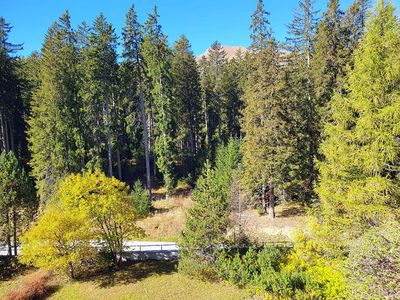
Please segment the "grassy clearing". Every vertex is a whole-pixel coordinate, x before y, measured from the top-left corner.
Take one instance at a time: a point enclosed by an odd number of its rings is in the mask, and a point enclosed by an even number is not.
[[[186,211],[192,204],[190,197],[190,192],[186,191],[182,192],[176,192],[166,201],[163,197],[158,198],[164,200],[157,200],[153,202],[154,212],[152,215],[143,220],[138,221],[138,225],[144,230],[146,235],[143,239],[145,240],[168,241],[178,241],[181,233],[184,228],[186,220]]]
[[[283,204],[276,206],[276,218],[272,220],[267,217],[269,216],[260,216],[256,209],[245,210],[240,217],[243,228],[248,236],[257,243],[270,242],[275,242],[292,241],[295,233],[298,229],[306,229],[306,209],[297,203],[289,203],[287,204]],[[237,220],[239,216],[233,216]]]
[[[249,296],[246,291],[221,283],[216,284],[204,282],[194,279],[189,278],[176,272],[176,264],[169,262],[144,262],[134,264],[126,267],[119,271],[102,274],[90,279],[71,282],[65,279],[59,279],[58,286],[49,297],[49,299],[61,299],[65,300],[72,299],[74,300],[83,299],[153,299],[202,299],[206,300],[213,299],[244,299]],[[0,283],[0,299],[11,290],[19,288],[33,273],[21,275],[11,280]]]
[[[268,219],[268,216],[260,216],[256,209],[248,209],[242,212],[240,219],[242,227],[251,240],[255,243],[293,241],[294,233],[299,229],[306,229],[306,209],[298,203],[287,203],[276,206],[276,218],[273,220]],[[155,191],[155,199],[160,199],[153,202],[155,210],[153,214],[147,218],[138,222],[139,226],[144,229],[146,235],[143,240],[171,241],[178,242],[181,232],[184,228],[186,220],[186,210],[192,206],[192,202],[190,196],[190,187],[186,186],[179,186],[167,201],[165,198],[165,191],[161,189]],[[232,217],[236,224],[239,219],[237,214],[233,212]]]

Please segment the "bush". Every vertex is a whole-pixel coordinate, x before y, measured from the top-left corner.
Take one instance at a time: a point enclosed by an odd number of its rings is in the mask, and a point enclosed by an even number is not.
[[[307,280],[305,274],[301,272],[289,272],[281,270],[281,266],[284,262],[286,255],[285,250],[272,246],[267,246],[262,249],[258,250],[251,248],[243,255],[236,253],[232,255],[226,251],[220,251],[216,264],[217,273],[220,278],[240,287],[247,287],[258,292],[265,292],[282,297],[293,297],[304,290]]]
[[[19,290],[9,292],[4,298],[4,300],[25,300],[40,299],[44,299],[51,291],[55,287],[51,283],[53,276],[51,272],[46,272],[40,271],[36,273],[25,282],[24,283]]]
[[[398,299],[400,292],[400,234],[400,223],[396,222],[390,222],[379,227],[371,229],[353,243],[350,248],[348,261],[347,262],[347,267],[351,282],[351,288],[354,293],[355,298],[366,299],[378,299],[382,298],[389,299]]]
[[[131,195],[133,202],[134,210],[138,218],[139,217],[147,217],[150,212],[152,207],[150,198],[149,197],[147,192],[143,187],[140,181],[138,180],[134,183]]]
[[[320,228],[314,228],[314,233],[312,238],[302,233],[298,234],[293,250],[289,254],[283,271],[293,273],[302,273],[306,275],[306,280],[304,289],[307,294],[316,299],[348,299],[346,279],[344,269],[345,257],[339,254],[343,253],[333,248],[332,242],[327,237],[325,231]]]

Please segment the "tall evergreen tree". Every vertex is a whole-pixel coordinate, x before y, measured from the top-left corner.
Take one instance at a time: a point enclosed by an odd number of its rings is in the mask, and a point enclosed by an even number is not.
[[[296,189],[298,189],[297,194],[307,202],[311,200],[315,175],[314,164],[315,154],[318,146],[315,142],[316,103],[312,73],[312,65],[314,42],[317,18],[313,0],[305,0],[299,2],[299,7],[294,13],[294,17],[292,23],[288,26],[289,30],[289,37],[287,40],[287,46],[289,51],[286,55],[287,61],[285,69],[286,73],[286,85],[285,89],[286,97],[291,98],[292,113],[291,117],[292,121],[296,123],[297,149],[293,163],[297,165],[297,169],[294,175],[294,180],[297,181]]]
[[[47,201],[53,192],[54,186],[59,179],[72,172],[76,172],[80,170],[84,156],[83,136],[78,123],[81,119],[80,113],[81,105],[81,100],[78,94],[79,73],[77,68],[78,60],[78,52],[76,46],[75,34],[71,26],[69,13],[65,12],[49,30],[42,51],[40,62],[39,86],[33,97],[31,116],[29,120],[29,138],[32,157],[30,164],[32,168],[32,174],[35,179],[39,195],[42,201]]]
[[[270,15],[264,9],[263,1],[259,0],[256,11],[252,16],[251,34],[253,55],[252,69],[249,75],[244,94],[245,106],[243,113],[243,130],[245,134],[243,147],[245,174],[245,182],[252,191],[261,190],[261,195],[264,213],[268,202],[266,200],[268,191],[269,213],[270,219],[275,217],[274,207],[277,193],[286,180],[287,168],[287,161],[291,156],[294,150],[290,133],[286,125],[287,113],[284,99],[281,95],[282,73],[280,69],[279,52],[276,41],[274,40],[267,16]]]
[[[161,26],[158,21],[159,17],[156,6],[145,23],[145,34],[143,44],[143,57],[146,63],[146,74],[150,78],[152,103],[155,109],[151,111],[154,115],[156,133],[155,150],[157,165],[163,176],[164,183],[167,190],[166,196],[168,196],[174,185],[174,174],[173,176],[175,148],[174,150],[175,132],[175,115],[174,111],[175,107],[173,100],[171,67],[172,59],[172,53],[168,46],[166,37],[161,30]]]
[[[221,81],[224,69],[227,61],[226,57],[226,53],[222,46],[219,42],[215,41],[208,51],[208,56],[203,58],[200,63],[201,86],[202,96],[201,95],[203,118],[203,128],[204,136],[203,155],[212,161],[214,160],[215,155],[218,144],[222,141],[222,130],[223,128],[221,120],[222,112],[222,90]]]
[[[357,48],[360,40],[365,28],[367,20],[367,11],[369,7],[369,0],[355,0],[351,6],[347,9],[343,19],[342,25],[343,31],[343,37],[345,44],[345,50],[344,57],[346,66],[351,68],[353,65],[353,53]],[[341,89],[345,88],[345,82],[346,76],[344,76],[338,80],[340,80],[339,85]]]
[[[220,87],[222,101],[221,116],[221,121],[222,133],[220,138],[225,142],[231,137],[237,138],[241,137],[241,112],[243,108],[243,93],[242,76],[244,76],[243,67],[243,58],[239,52],[237,56],[226,63],[222,73]]]
[[[328,4],[328,8],[324,13],[318,25],[316,38],[314,55],[312,63],[313,67],[313,78],[315,89],[317,105],[321,108],[321,117],[328,118],[326,111],[330,100],[334,92],[337,91],[337,78],[342,75],[343,67],[344,62],[342,58],[344,46],[342,24],[344,13],[339,6],[339,0],[330,0]]]
[[[174,91],[175,102],[177,107],[176,119],[177,125],[177,138],[176,143],[179,150],[179,154],[184,175],[191,174],[193,177],[198,157],[199,148],[200,112],[201,114],[200,100],[200,81],[195,58],[191,50],[189,41],[183,34],[175,44],[173,51],[172,71],[173,75]]]
[[[116,53],[117,39],[114,30],[111,24],[107,22],[103,14],[100,14],[93,23],[93,27],[88,31],[87,44],[82,51],[82,57],[81,70],[83,74],[83,82],[81,91],[81,95],[83,99],[84,106],[86,133],[88,144],[90,165],[103,166],[103,160],[105,156],[106,158],[109,176],[113,176],[113,156],[112,147],[115,142],[115,137],[111,136],[113,123],[117,120],[111,118],[115,105],[112,105],[118,100],[116,91],[118,75],[117,52]]]
[[[27,147],[25,129],[26,131],[26,112],[22,97],[22,81],[19,73],[21,66],[19,59],[14,55],[23,48],[21,44],[12,44],[9,40],[9,35],[13,27],[3,19],[5,18],[0,17],[0,151],[14,151],[21,158],[27,159]]]
[[[35,192],[31,183],[23,167],[20,166],[16,157],[12,151],[7,152],[3,151],[0,156],[0,208],[1,212],[0,217],[0,224],[4,229],[4,236],[1,236],[1,240],[6,243],[8,250],[8,255],[11,256],[13,252],[17,256],[18,240],[18,236],[26,223],[28,223],[33,215],[36,207],[36,201]]]
[[[148,130],[147,117],[145,107],[144,90],[145,78],[145,66],[142,53],[143,33],[143,28],[138,22],[136,13],[133,4],[127,13],[125,26],[123,29],[123,41],[124,51],[123,49],[124,64],[126,72],[125,76],[127,77],[127,96],[130,102],[132,103],[138,94],[139,97],[139,104],[143,130],[143,142],[145,155],[146,177],[146,184],[150,200],[151,198],[151,191],[152,187],[150,165],[149,135]],[[133,106],[131,109],[135,109]]]

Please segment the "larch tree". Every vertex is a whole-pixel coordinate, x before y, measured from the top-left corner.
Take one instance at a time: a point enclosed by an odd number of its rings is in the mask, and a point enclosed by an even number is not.
[[[77,68],[78,62],[78,54],[76,43],[75,34],[71,26],[69,13],[65,12],[50,28],[47,34],[40,60],[39,86],[33,97],[28,133],[32,158],[30,162],[32,169],[32,175],[35,179],[39,195],[42,201],[50,200],[55,185],[59,179],[72,172],[80,171],[84,157],[84,145],[82,133],[79,129],[81,102],[78,92],[79,73]]]
[[[354,68],[349,74],[347,83],[348,95],[336,93],[332,103],[332,122],[326,125],[324,131],[326,138],[320,147],[325,159],[319,164],[320,174],[320,182],[317,191],[321,200],[322,223],[336,240],[345,245],[353,238],[360,236],[366,229],[380,225],[392,217],[398,217],[400,193],[399,166],[400,150],[399,146],[400,126],[400,70],[398,49],[400,45],[400,25],[392,4],[380,0],[372,14],[365,33],[355,54]]]
[[[156,131],[155,150],[157,166],[163,176],[164,184],[167,190],[166,197],[168,197],[174,185],[174,175],[173,175],[175,151],[175,105],[173,97],[172,80],[171,66],[172,60],[172,53],[168,46],[166,37],[162,32],[158,19],[159,17],[156,6],[145,23],[145,32],[143,44],[143,57],[146,63],[146,73],[151,82],[150,92],[152,99],[153,111]]]
[[[177,127],[177,139],[176,141],[182,168],[182,173],[187,176],[189,174],[194,175],[197,160],[199,152],[199,147],[200,115],[201,111],[200,100],[200,83],[199,74],[195,58],[191,50],[191,46],[187,38],[183,34],[174,46],[173,53],[172,69],[174,89],[174,96],[177,109],[176,117]]]

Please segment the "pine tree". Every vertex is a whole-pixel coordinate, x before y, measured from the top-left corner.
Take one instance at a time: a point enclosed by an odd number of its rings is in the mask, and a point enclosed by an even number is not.
[[[335,94],[332,105],[332,122],[325,126],[326,139],[320,147],[325,159],[319,165],[321,175],[318,191],[321,201],[322,223],[336,240],[348,245],[348,240],[358,236],[368,228],[379,225],[393,216],[398,216],[400,195],[399,166],[400,151],[398,138],[400,134],[400,106],[399,89],[400,71],[398,57],[398,51],[400,44],[400,24],[394,13],[393,5],[380,0],[368,23],[365,34],[360,42],[360,47],[355,51],[354,68],[348,76],[348,95]]]
[[[163,176],[165,186],[167,191],[167,198],[172,189],[174,184],[174,178],[173,173],[175,148],[174,150],[175,132],[175,118],[172,88],[172,76],[171,72],[172,54],[168,46],[166,37],[161,30],[161,26],[158,22],[159,14],[158,16],[157,7],[154,7],[153,13],[149,15],[145,28],[145,34],[143,44],[143,57],[146,63],[146,72],[151,82],[151,90],[152,104],[155,108],[150,112],[154,114],[154,118],[156,130],[155,150],[157,165]]]
[[[177,109],[176,118],[177,116],[177,138],[176,142],[180,157],[184,175],[194,175],[199,149],[199,131],[201,107],[200,104],[200,81],[195,58],[190,48],[190,44],[186,37],[182,35],[178,41],[174,44],[172,67],[174,90],[174,96]]]
[[[245,106],[243,113],[243,132],[245,133],[243,149],[244,156],[245,182],[252,192],[261,190],[261,195],[264,213],[267,205],[266,194],[268,191],[269,213],[270,218],[275,218],[274,207],[278,190],[282,189],[287,171],[287,161],[291,156],[294,150],[291,134],[286,125],[288,114],[285,107],[285,101],[281,94],[282,75],[277,44],[273,37],[267,16],[270,15],[264,9],[263,1],[259,0],[256,11],[252,16],[253,22],[251,26],[252,32],[252,53],[253,62],[251,71],[248,76],[244,94]]]
[[[108,172],[109,176],[113,176],[113,155],[112,148],[116,138],[112,136],[112,125],[116,120],[110,117],[113,115],[114,103],[118,101],[116,87],[117,87],[118,73],[117,55],[116,51],[117,43],[117,38],[111,24],[107,22],[103,14],[100,14],[94,22],[86,41],[87,45],[82,50],[82,62],[80,66],[83,76],[83,81],[81,90],[84,106],[86,133],[90,160],[89,165],[102,166],[104,157],[108,163]]]
[[[127,81],[127,96],[130,102],[139,94],[139,103],[143,129],[143,140],[145,156],[146,176],[146,184],[149,195],[149,199],[151,199],[151,193],[152,185],[150,172],[150,160],[149,139],[147,123],[147,117],[145,109],[144,89],[145,75],[145,65],[143,59],[142,49],[143,35],[143,28],[138,22],[136,13],[133,4],[127,13],[125,26],[123,29],[123,43],[124,49],[123,54],[124,60],[123,70],[126,70],[125,77]],[[136,109],[132,107],[131,110]]]
[[[78,52],[76,46],[75,34],[71,27],[69,13],[65,12],[49,30],[43,47],[40,62],[39,86],[33,97],[31,116],[29,120],[29,138],[32,157],[30,164],[32,168],[32,175],[36,180],[36,184],[41,201],[47,201],[53,192],[54,186],[59,179],[70,173],[80,171],[84,155],[84,146],[82,133],[78,123],[81,119],[80,113],[81,105],[81,100],[78,94],[79,73],[77,68],[78,60]]]

